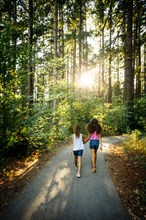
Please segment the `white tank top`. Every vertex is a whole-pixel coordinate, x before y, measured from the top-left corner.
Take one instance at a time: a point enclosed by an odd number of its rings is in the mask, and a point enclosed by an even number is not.
[[[76,137],[75,133],[73,136],[74,137],[73,150],[74,151],[79,150],[83,150],[84,148],[84,146],[82,138],[82,134],[81,133],[79,137]]]

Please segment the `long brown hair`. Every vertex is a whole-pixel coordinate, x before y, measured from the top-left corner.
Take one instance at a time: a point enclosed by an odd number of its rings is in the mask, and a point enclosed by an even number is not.
[[[81,129],[80,125],[75,125],[73,128],[74,132],[77,138],[78,137],[80,136]]]
[[[94,119],[91,119],[89,123],[87,124],[87,128],[88,132],[92,134],[93,133],[96,131],[99,135],[102,131],[102,128],[100,124],[99,124],[97,119],[96,118],[92,118]]]

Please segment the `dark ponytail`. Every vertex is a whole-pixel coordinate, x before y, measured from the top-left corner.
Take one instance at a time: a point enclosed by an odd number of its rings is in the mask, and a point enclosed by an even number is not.
[[[102,131],[102,128],[100,124],[99,124],[97,119],[96,118],[92,118],[88,124],[87,125],[87,129],[89,133],[94,133],[96,131],[99,135]]]

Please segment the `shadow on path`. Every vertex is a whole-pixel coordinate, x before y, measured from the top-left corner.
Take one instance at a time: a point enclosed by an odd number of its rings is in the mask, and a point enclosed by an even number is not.
[[[47,163],[45,167],[36,175],[32,181],[18,197],[13,201],[4,214],[0,216],[0,220],[111,220],[129,220],[128,216],[122,205],[118,195],[115,189],[105,163],[104,152],[99,151],[97,161],[97,173],[93,174],[91,171],[91,158],[88,144],[86,144],[83,157],[83,164],[81,178],[76,178],[76,172],[73,165],[73,157],[70,157],[69,152],[69,147],[63,150]],[[114,143],[119,142],[120,138],[113,138],[109,138],[103,139],[105,144]]]

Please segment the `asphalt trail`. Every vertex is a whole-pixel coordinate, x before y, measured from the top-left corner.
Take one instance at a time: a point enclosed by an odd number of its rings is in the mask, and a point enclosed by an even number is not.
[[[81,178],[76,178],[76,172],[73,165],[73,156],[69,156],[69,146],[68,146],[62,150],[44,166],[31,182],[15,200],[9,206],[4,214],[0,216],[0,220],[127,220],[129,219],[128,215],[122,205],[121,202],[105,164],[104,151],[99,151],[97,159],[97,171],[95,175],[91,171],[91,157],[88,142],[85,146],[83,157],[83,162]],[[123,137],[109,137],[103,138],[103,143],[106,148],[111,144],[117,144]]]

